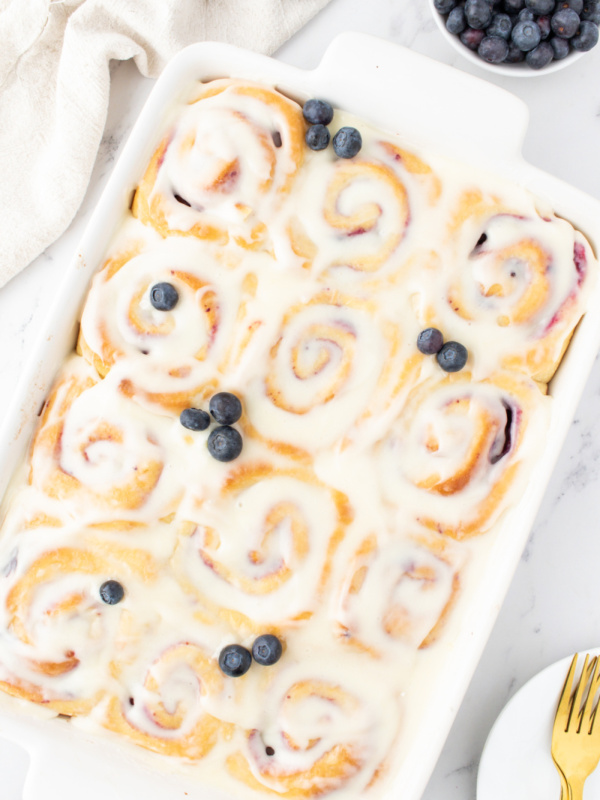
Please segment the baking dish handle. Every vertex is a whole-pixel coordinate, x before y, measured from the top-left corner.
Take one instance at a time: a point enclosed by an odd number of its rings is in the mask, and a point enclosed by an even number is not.
[[[440,151],[440,139],[445,153],[470,162],[476,161],[479,154],[489,162],[491,156],[497,161],[519,156],[527,128],[529,112],[524,102],[502,88],[393,43],[368,35],[350,32],[339,35],[331,43],[314,73],[315,85],[335,87],[335,100],[338,105],[356,108],[358,97],[359,110],[375,124],[415,141],[434,145],[436,151]],[[428,87],[435,88],[435,92],[429,94]]]

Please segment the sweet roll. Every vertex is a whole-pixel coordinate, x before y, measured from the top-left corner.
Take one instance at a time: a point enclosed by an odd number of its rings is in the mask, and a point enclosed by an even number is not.
[[[523,482],[519,479],[524,464],[529,462],[543,435],[548,413],[548,400],[533,381],[519,374],[500,372],[481,382],[472,381],[469,373],[457,373],[438,380],[430,379],[419,384],[411,393],[401,415],[378,447],[378,462],[385,499],[404,516],[408,514],[430,529],[457,539],[464,539],[485,532],[498,517],[499,513],[524,490]]]
[[[111,258],[95,277],[83,312],[79,340],[80,353],[94,366],[102,378],[116,365],[120,377],[119,388],[127,396],[155,411],[178,414],[185,408],[206,402],[214,391],[221,374],[236,355],[236,326],[242,322],[246,303],[251,299],[256,289],[255,269],[261,262],[250,255],[242,268],[238,259],[225,257],[216,249],[203,242],[187,239],[172,238],[165,240],[141,242]],[[177,302],[171,310],[154,308],[149,297],[154,287],[168,282],[177,291]]]
[[[310,798],[324,796],[336,791],[348,790],[357,796],[377,781],[384,769],[384,759],[397,728],[397,719],[383,699],[384,687],[368,686],[355,673],[342,679],[334,675],[331,669],[317,662],[308,676],[299,669],[283,672],[269,689],[258,726],[248,733],[244,748],[227,759],[227,768],[232,775],[252,789],[292,798]]]
[[[122,697],[112,696],[108,702],[103,723],[106,728],[120,734],[140,746],[161,754],[193,761],[201,759],[213,748],[224,725],[205,709],[205,697],[219,696],[224,687],[223,677],[211,652],[205,645],[187,641],[169,645],[147,668],[143,677]]]
[[[507,201],[485,195],[477,189],[462,193],[448,224],[447,255],[443,262],[448,288],[446,310],[439,307],[430,319],[431,324],[462,331],[475,324],[481,333],[482,357],[499,360],[504,368],[522,370],[541,383],[548,383],[556,369],[575,326],[581,317],[591,280],[590,265],[594,259],[588,243],[569,223],[549,211],[539,211],[532,202],[511,206]]]
[[[395,396],[410,385],[420,356],[413,349],[407,355],[407,340],[401,319],[389,319],[380,313],[375,303],[352,295],[329,291],[319,293],[306,302],[295,304],[285,310],[278,329],[273,330],[266,359],[264,378],[254,379],[248,401],[248,410],[253,432],[263,439],[313,451],[342,442],[362,420],[374,411],[385,408]]]
[[[300,106],[276,90],[256,84],[232,80],[216,80],[199,87],[178,121],[160,143],[135,194],[132,208],[134,216],[155,228],[163,236],[174,234],[192,236],[224,244],[231,241],[245,250],[268,249],[272,246],[266,224],[290,189],[304,156],[304,128]]]
[[[135,611],[138,597],[147,597],[158,576],[157,564],[147,552],[101,540],[91,531],[78,531],[75,540],[53,548],[47,545],[52,533],[39,528],[17,540],[3,571],[0,593],[3,628],[11,643],[2,642],[2,665],[0,669],[0,686],[10,694],[27,699],[68,716],[89,713],[105,694],[107,685],[117,678],[122,664],[133,660],[138,642],[144,631],[144,615]],[[100,595],[101,586],[107,580],[118,580],[128,588],[124,603],[114,607],[103,602]]]
[[[334,277],[342,285],[372,280],[397,272],[410,251],[405,249],[418,234],[422,210],[436,204],[439,193],[439,181],[429,166],[415,155],[374,138],[365,142],[360,156],[347,160],[319,155],[319,168],[308,172],[298,191],[300,199],[289,222],[289,233],[293,251],[303,259],[303,265],[325,281]]]
[[[342,641],[377,657],[398,655],[401,650],[425,649],[436,642],[456,602],[461,585],[461,571],[466,554],[451,541],[436,534],[414,533],[410,535],[391,536],[386,540],[373,534],[365,538],[350,561],[335,607],[337,634]]]
[[[199,598],[215,615],[244,630],[261,630],[260,626],[279,626],[307,619],[317,607],[331,568],[331,561],[352,517],[352,509],[345,494],[324,485],[309,469],[277,467],[267,462],[249,462],[228,474],[218,495],[209,503],[200,503],[193,520],[184,521],[179,531],[179,544],[174,556],[174,565],[182,587]]]
[[[84,360],[70,360],[60,375],[46,403],[31,451],[29,482],[35,488],[64,505],[81,519],[117,518],[122,519],[155,520],[169,515],[175,508],[182,491],[167,461],[166,439],[168,427],[158,416],[144,412],[120,394],[108,378],[100,383]]]

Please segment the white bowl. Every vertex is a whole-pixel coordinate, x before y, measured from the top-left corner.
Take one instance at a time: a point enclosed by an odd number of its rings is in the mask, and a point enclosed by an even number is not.
[[[537,77],[561,70],[579,60],[586,53],[582,52],[572,52],[564,59],[552,62],[547,66],[538,70],[529,67],[526,63],[508,64],[492,64],[485,61],[461,42],[459,36],[450,33],[445,26],[445,19],[437,10],[434,5],[434,0],[429,0],[429,4],[436,23],[443,36],[455,50],[470,62],[483,69],[493,73],[515,78]]]

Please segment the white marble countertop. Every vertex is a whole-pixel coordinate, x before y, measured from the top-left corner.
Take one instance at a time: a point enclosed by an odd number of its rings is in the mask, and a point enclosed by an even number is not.
[[[596,407],[600,393],[600,365],[597,360],[503,608],[425,794],[423,800],[462,800],[475,797],[477,766],[489,730],[506,701],[535,673],[567,654],[600,645],[600,606],[598,588],[598,537],[595,528],[600,477],[600,420]],[[445,42],[436,27],[424,0],[335,0],[275,55],[300,68],[314,67],[335,34],[349,30],[375,34],[497,83],[522,98],[529,106],[531,119],[524,149],[526,159],[600,199],[600,47],[569,68],[555,74],[527,79],[501,78],[467,63]],[[107,126],[85,201],[68,231],[27,269],[0,292],[0,414],[6,411],[21,364],[26,360],[64,267],[70,260],[115,159],[153,83],[141,77],[131,62],[114,65]],[[18,748],[0,741],[0,767],[3,800],[20,800],[28,757]]]

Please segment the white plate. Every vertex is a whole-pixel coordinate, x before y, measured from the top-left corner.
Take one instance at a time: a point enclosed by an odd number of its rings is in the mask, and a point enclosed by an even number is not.
[[[572,659],[572,655],[553,664],[536,675],[517,692],[502,711],[488,736],[480,762],[477,785],[477,800],[546,800],[557,800],[560,796],[560,781],[551,756],[551,743],[553,720],[560,695]],[[600,768],[587,779],[585,786],[585,800],[597,800],[600,796]],[[589,652],[594,655],[600,654],[600,648]],[[583,663],[583,653],[578,664]]]

